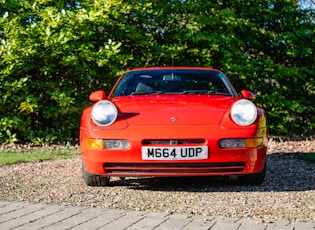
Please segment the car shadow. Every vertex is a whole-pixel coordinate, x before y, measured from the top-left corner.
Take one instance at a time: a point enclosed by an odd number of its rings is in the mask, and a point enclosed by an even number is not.
[[[304,157],[311,153],[274,153],[267,156],[267,173],[264,183],[258,186],[246,185],[240,185],[236,179],[232,177],[169,177],[126,178],[125,180],[114,180],[110,182],[111,186],[126,186],[134,190],[168,191],[207,192],[236,192],[245,191],[249,192],[266,191],[273,191],[277,192],[288,191],[306,191],[315,189],[315,163],[304,159]]]

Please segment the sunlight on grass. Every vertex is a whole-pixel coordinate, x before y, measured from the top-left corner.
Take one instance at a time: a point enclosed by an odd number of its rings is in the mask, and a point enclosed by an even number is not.
[[[55,150],[47,150],[43,148],[43,149],[30,150],[30,151],[23,150],[15,151],[1,150],[0,153],[0,164],[11,165],[11,164],[22,163],[38,161],[42,161],[56,159],[65,159],[74,157],[78,155],[79,155],[79,150],[72,148],[67,149],[67,148]]]

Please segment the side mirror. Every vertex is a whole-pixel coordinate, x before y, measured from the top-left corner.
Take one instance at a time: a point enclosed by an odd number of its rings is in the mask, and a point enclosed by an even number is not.
[[[100,91],[96,91],[90,94],[89,99],[90,101],[95,102],[96,102],[106,99],[106,92],[102,90],[98,90]]]
[[[241,92],[241,96],[245,99],[252,101],[254,101],[256,97],[255,98],[255,94],[247,90],[242,90]]]

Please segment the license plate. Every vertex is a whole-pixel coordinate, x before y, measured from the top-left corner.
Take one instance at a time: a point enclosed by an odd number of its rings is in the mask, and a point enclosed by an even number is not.
[[[208,157],[208,147],[206,146],[193,146],[189,147],[142,147],[142,159],[145,160],[188,160],[203,159],[207,159]]]

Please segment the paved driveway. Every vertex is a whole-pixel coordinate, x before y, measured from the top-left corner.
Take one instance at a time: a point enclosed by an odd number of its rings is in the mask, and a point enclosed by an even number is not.
[[[180,214],[169,214],[160,212],[132,211],[83,207],[64,206],[58,205],[34,204],[19,202],[10,202],[0,201],[0,229],[4,230],[11,229],[59,229],[101,229],[130,230],[134,229],[159,230],[164,229],[181,230],[196,229],[200,230],[204,229],[219,230],[219,229],[226,230],[267,230],[271,229],[296,230],[315,230],[315,222],[290,222],[284,221],[263,223],[259,220],[230,218],[210,216],[191,216]]]

